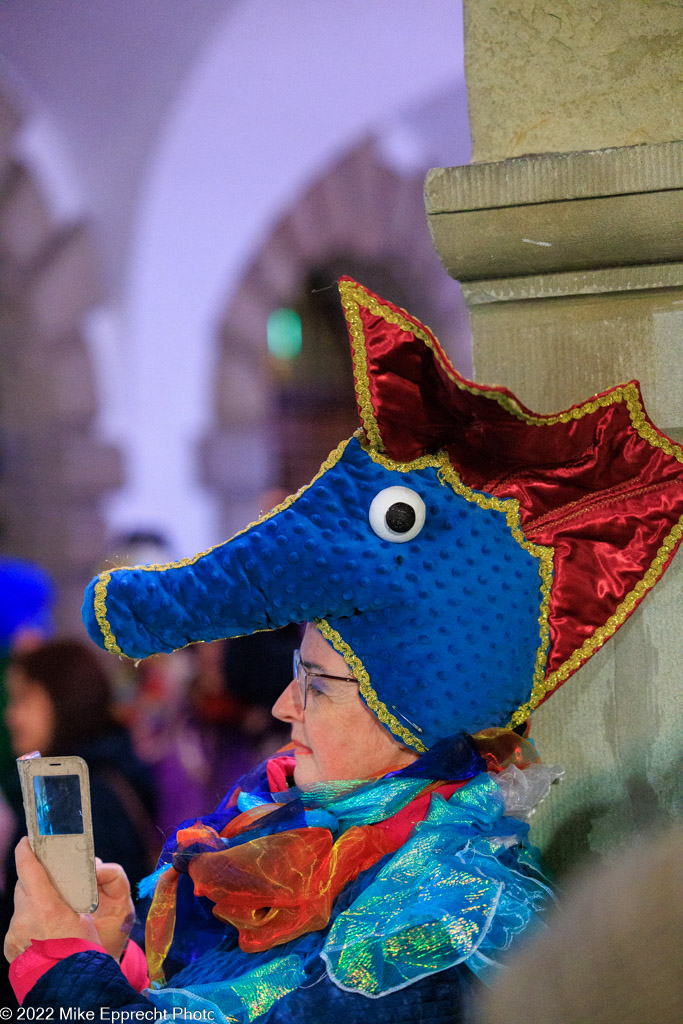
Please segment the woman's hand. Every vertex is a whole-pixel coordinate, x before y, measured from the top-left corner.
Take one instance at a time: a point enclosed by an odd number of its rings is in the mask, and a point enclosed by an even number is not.
[[[79,938],[89,942],[100,943],[97,931],[90,915],[76,913],[66,904],[53,886],[44,869],[31,850],[28,840],[25,836],[16,847],[15,855],[18,877],[15,893],[15,909],[4,944],[4,952],[7,960],[11,962],[30,946],[32,939],[42,940],[57,938]]]
[[[96,858],[96,869],[99,897],[99,906],[92,916],[92,920],[97,930],[100,944],[118,961],[124,950],[135,919],[135,911],[131,896],[130,884],[122,867],[115,863],[104,863]]]

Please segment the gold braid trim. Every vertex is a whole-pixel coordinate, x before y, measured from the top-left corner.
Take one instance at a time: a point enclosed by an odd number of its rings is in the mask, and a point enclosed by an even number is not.
[[[401,472],[435,468],[440,482],[451,487],[456,494],[484,509],[502,513],[513,537],[517,543],[539,561],[541,600],[539,611],[539,644],[536,655],[530,701],[539,702],[546,693],[548,685],[544,678],[550,638],[549,617],[550,594],[552,585],[554,549],[550,546],[536,544],[526,538],[522,530],[518,499],[503,499],[481,493],[465,485],[452,464],[447,452],[442,450],[435,455],[423,456],[408,463],[397,462],[373,449],[361,430],[354,435],[372,461],[389,470]],[[316,621],[323,634],[344,657],[361,684],[361,692],[368,705],[382,722],[398,737],[411,746],[415,746],[416,738],[402,726],[379,699],[362,664],[350,648],[325,620]],[[515,724],[521,709],[517,709],[511,721]]]
[[[661,544],[645,575],[626,596],[603,626],[597,628],[591,636],[578,648],[574,651],[566,661],[549,675],[538,692],[532,691],[532,695],[528,703],[521,706],[513,715],[510,723],[517,725],[526,720],[543,698],[559,686],[604,644],[625,621],[645,595],[658,581],[683,535],[683,515]]]
[[[358,680],[360,691],[367,705],[376,716],[382,724],[386,725],[394,735],[406,745],[411,747],[420,753],[426,752],[427,748],[422,741],[407,729],[389,712],[384,703],[380,701],[370,682],[369,675],[361,661],[337,631],[332,628],[326,620],[315,618],[315,624],[322,634],[344,658]]]
[[[111,576],[110,571],[101,573],[95,586],[93,605],[97,622],[104,639],[105,647],[108,651],[117,654],[122,655],[123,653],[117,644],[107,617],[106,601],[107,589]]]
[[[293,494],[284,499],[281,503],[262,515],[256,520],[235,535],[231,540],[243,535],[254,527],[287,509],[329,470],[339,462],[351,438],[346,438],[335,448],[325,460],[311,481],[301,487]]]
[[[134,566],[124,566],[102,572],[95,586],[94,608],[97,621],[104,640],[105,649],[128,658],[119,646],[107,617],[106,599],[108,586],[113,573],[136,569],[144,571],[163,571],[191,566],[207,555],[246,533],[251,529],[289,507],[325,473],[340,460],[350,439],[344,439],[322,464],[319,470],[309,483],[303,486],[295,493],[289,496],[281,503],[261,516],[227,541],[218,544],[193,556],[169,563]]]
[[[444,452],[438,452],[433,455],[427,455],[421,456],[409,462],[399,462],[382,453],[378,452],[367,439],[363,429],[359,428],[353,436],[359,443],[368,457],[374,462],[381,465],[388,470],[400,472],[407,472],[429,468],[441,469],[445,459],[450,463],[448,455]]]
[[[367,366],[367,356],[362,322],[359,313],[359,305],[354,296],[354,287],[343,281],[339,287],[343,307],[351,339],[352,357],[356,390],[361,419],[368,440],[376,450],[383,452],[384,448],[371,399]]]
[[[344,308],[353,320],[352,332],[354,351],[354,366],[363,383],[362,395],[367,395],[374,433],[367,432],[367,442],[358,437],[368,456],[374,458],[371,446],[378,448],[379,426],[370,404],[365,341],[358,307],[362,306],[373,314],[417,337],[431,350],[450,380],[461,390],[496,402],[509,413],[525,423],[541,426],[570,422],[619,402],[625,402],[633,429],[652,447],[659,449],[683,464],[683,448],[658,432],[647,420],[636,383],[621,385],[558,414],[538,415],[526,412],[511,395],[465,381],[455,370],[435,337],[427,328],[412,320],[405,310],[398,311],[383,304],[356,283],[342,282],[340,286]],[[543,679],[550,637],[548,622],[550,588],[552,579],[552,548],[542,549],[551,552],[549,556],[539,554],[543,597],[539,619],[542,641],[538,651],[530,700],[514,712],[510,724],[514,726],[523,722],[540,702],[563,682],[615,632],[661,575],[666,564],[681,537],[681,524],[671,530],[643,578],[625,598],[603,626],[599,627],[559,668]],[[477,495],[464,485],[452,467],[453,480],[464,490],[458,490],[466,500],[474,500],[483,507],[497,507],[483,504],[483,496],[468,497],[467,492]],[[434,464],[429,455],[406,465],[406,468],[421,468]],[[403,465],[390,460],[375,459],[391,469],[401,470]],[[517,524],[522,535],[517,508]],[[451,476],[443,470],[439,470],[440,475]],[[509,518],[508,523],[515,534]]]
[[[365,339],[358,307],[366,308],[373,314],[417,337],[430,349],[451,381],[461,390],[496,402],[509,413],[525,423],[541,426],[568,423],[603,408],[622,401],[626,402],[632,425],[636,432],[653,447],[659,448],[679,462],[683,462],[683,448],[659,433],[647,420],[635,384],[621,385],[558,414],[539,415],[525,412],[513,396],[491,388],[485,388],[464,380],[455,370],[434,335],[426,328],[413,321],[405,311],[396,311],[381,303],[357,283],[341,282],[339,287],[351,334],[357,385],[363,420],[369,442],[380,451],[384,450],[379,428],[370,398]]]

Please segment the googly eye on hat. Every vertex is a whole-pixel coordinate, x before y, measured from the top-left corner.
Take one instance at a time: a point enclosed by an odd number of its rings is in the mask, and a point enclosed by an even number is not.
[[[395,485],[379,491],[373,499],[369,511],[369,520],[372,528],[378,537],[396,543],[404,543],[415,538],[423,528],[425,520],[425,505],[419,494],[409,488]]]
[[[649,421],[637,381],[621,384],[556,414],[533,414],[507,388],[479,385],[458,375],[430,330],[403,310],[344,277],[339,286],[352,346],[361,428],[333,451],[313,480],[231,540],[180,562],[106,571],[92,581],[86,593],[83,616],[90,634],[104,648],[136,658],[204,641],[279,627],[293,621],[313,620],[349,664],[368,707],[398,740],[420,752],[451,733],[522,722],[614,634],[668,567],[683,533],[683,451]],[[280,586],[284,573],[293,586]]]

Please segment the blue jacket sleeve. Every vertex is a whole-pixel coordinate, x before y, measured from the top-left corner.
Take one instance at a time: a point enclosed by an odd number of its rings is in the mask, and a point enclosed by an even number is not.
[[[128,982],[113,958],[98,951],[87,951],[74,954],[62,960],[43,975],[24,998],[23,1007],[70,1007],[95,1011],[104,1006],[117,1009],[136,1007],[150,1009],[152,1005],[148,999],[137,992]],[[94,1019],[100,1020],[97,1012]]]
[[[310,988],[301,988],[278,1001],[267,1014],[258,1018],[258,1024],[298,1024],[306,1020],[343,1020],[345,1024],[366,1024],[370,1020],[375,1024],[410,1024],[418,1020],[430,1024],[459,1024],[468,1019],[468,1006],[477,980],[463,964],[425,978],[407,987],[377,999],[369,999],[359,994],[339,989],[326,977]],[[153,1004],[129,985],[115,961],[106,955],[93,950],[73,955],[61,961],[43,976],[26,996],[23,1007],[78,1008],[83,1011],[95,1011],[95,1019],[100,1020],[99,1010],[103,1007],[121,1010],[154,1012]]]
[[[268,1013],[256,1020],[254,1024],[299,1024],[305,1021],[337,1021],[348,1024],[411,1024],[418,1021],[424,1024],[463,1024],[470,1019],[470,1006],[480,983],[463,963],[443,971],[427,976],[415,983],[378,998],[370,999],[358,993],[340,989],[325,974],[314,986],[299,988],[277,1002]]]

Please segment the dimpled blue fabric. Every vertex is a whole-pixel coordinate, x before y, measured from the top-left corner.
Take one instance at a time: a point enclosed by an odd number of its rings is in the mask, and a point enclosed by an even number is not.
[[[539,637],[540,582],[538,560],[514,539],[503,512],[487,510],[457,494],[431,467],[401,472],[374,461],[353,437],[339,458],[289,505],[189,564],[154,570],[140,568],[113,571],[106,583],[105,616],[118,647],[130,657],[141,658],[158,651],[169,651],[197,640],[213,640],[281,626],[293,621],[326,620],[366,668],[372,689],[393,716],[427,747],[446,735],[506,723],[514,709],[529,698]],[[427,508],[424,526],[414,540],[399,544],[377,537],[367,518],[372,500],[379,491],[395,484],[418,492]],[[95,579],[86,593],[84,619],[92,639],[104,646],[104,637],[95,613]],[[372,693],[365,693],[368,704],[377,711]]]
[[[489,725],[504,724],[529,694],[539,636],[540,585],[537,560],[514,540],[503,513],[484,509],[456,495],[450,487],[440,482],[433,468],[408,472],[390,472],[371,462],[375,475],[368,472],[366,456],[356,442],[345,461],[348,481],[340,485],[331,477],[327,493],[352,495],[353,503],[361,507],[380,488],[398,484],[418,491],[426,506],[426,525],[414,541],[399,545],[383,540],[369,545],[362,520],[350,545],[336,545],[343,568],[356,574],[358,591],[368,594],[363,615],[323,616],[362,661],[379,699],[392,711],[420,727],[419,737],[428,748],[445,734],[460,730],[471,733]]]

